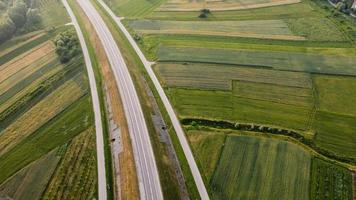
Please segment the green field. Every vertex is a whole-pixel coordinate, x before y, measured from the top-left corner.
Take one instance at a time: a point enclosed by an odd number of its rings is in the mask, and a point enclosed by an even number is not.
[[[315,142],[317,146],[330,151],[338,155],[349,157],[356,159],[356,136],[355,132],[356,126],[356,117],[338,114],[334,114],[326,112],[321,111],[316,114],[316,118],[314,124],[316,132]]]
[[[311,186],[310,199],[317,200],[332,200],[336,199],[341,200],[353,200],[352,187],[352,177],[351,173],[348,169],[334,165],[320,159],[314,158],[311,165]]]
[[[329,76],[314,76],[314,81],[318,95],[317,103],[320,110],[326,111],[328,112],[337,113],[356,116],[356,106],[354,102],[356,101],[356,77]]]
[[[225,0],[211,1],[185,0],[168,0],[166,3],[159,7],[158,11],[197,11],[206,8],[214,11],[225,10],[236,10],[256,8],[266,7],[279,5],[299,3],[301,1],[295,0],[247,0],[243,1],[239,0]]]
[[[196,161],[201,171],[206,183],[210,183],[213,174],[220,156],[221,150],[224,144],[225,140],[225,133],[217,132],[212,132],[196,130],[191,130],[187,132],[188,139],[191,145],[194,152]]]
[[[225,49],[203,48],[196,48],[192,47],[188,48],[182,47],[161,46],[158,50],[157,55],[159,61],[172,61],[193,62],[216,63],[229,64],[264,67],[270,67],[279,70],[284,70],[308,72],[328,74],[335,74],[356,75],[356,66],[353,64],[356,63],[356,57],[349,57],[334,55],[323,55],[303,53],[284,52],[249,50],[231,50]]]
[[[204,22],[198,21],[194,22],[186,21],[169,21],[147,20],[133,20],[128,22],[130,27],[137,32],[147,34],[182,34],[205,35],[213,35],[230,36],[245,37],[266,38],[286,40],[302,40],[306,39],[302,36],[298,36],[293,34],[286,23],[282,20],[256,20],[234,21],[210,21]]]
[[[126,17],[131,18],[139,18],[144,16],[148,14],[161,5],[166,0],[122,0],[124,1],[116,0],[104,0],[118,16]]]
[[[260,138],[247,136],[237,136],[229,135],[226,140],[220,160],[213,177],[211,184],[212,199],[282,199],[280,200],[288,199],[308,199],[310,166],[311,158],[309,154],[299,147],[291,143],[273,139]]]
[[[56,155],[57,149],[55,149],[42,157],[33,163],[21,170],[8,180],[0,186],[0,196],[7,196],[14,199],[24,199],[22,200],[31,199],[40,199],[42,194],[44,191],[48,183],[60,160],[60,157]]]

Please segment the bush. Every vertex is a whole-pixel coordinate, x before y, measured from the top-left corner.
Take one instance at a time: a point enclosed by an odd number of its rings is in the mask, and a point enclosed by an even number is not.
[[[61,62],[64,63],[68,62],[69,61],[74,57],[79,54],[81,50],[80,49],[79,42],[76,33],[73,29],[60,33],[61,34],[57,35],[54,42],[56,46],[56,52],[59,56]]]
[[[204,9],[200,10],[200,13],[199,18],[207,18],[210,13],[211,13],[209,9]]]

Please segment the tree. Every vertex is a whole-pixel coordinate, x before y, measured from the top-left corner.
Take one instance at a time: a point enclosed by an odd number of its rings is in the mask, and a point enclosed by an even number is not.
[[[203,8],[205,9],[200,10],[200,13],[199,18],[207,18],[210,13],[211,13],[209,9]]]
[[[56,52],[59,56],[61,62],[64,63],[68,62],[69,61],[74,57],[79,54],[80,50],[79,42],[77,36],[76,37],[76,32],[72,29],[66,31],[61,33],[56,37],[54,42],[56,46]]]
[[[26,18],[27,18],[26,23],[23,29],[26,31],[33,31],[37,29],[41,24],[41,19],[40,14],[38,10],[39,9],[30,9],[27,11]]]
[[[27,5],[21,0],[17,0],[19,1],[15,1],[13,5],[9,10],[8,12],[9,16],[14,23],[17,28],[21,28],[25,23],[26,21]]]
[[[16,30],[15,24],[14,24],[10,18],[6,15],[1,21],[0,19],[0,43],[1,43],[11,38]]]

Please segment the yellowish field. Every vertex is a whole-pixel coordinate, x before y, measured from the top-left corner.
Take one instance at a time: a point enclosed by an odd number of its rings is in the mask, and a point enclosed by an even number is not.
[[[18,119],[8,127],[0,133],[0,155],[2,155],[8,151],[17,144],[19,143],[29,135],[36,130],[42,125],[52,118],[57,114],[62,111],[65,107],[69,105],[79,98],[83,93],[80,87],[74,80],[70,80],[58,88],[52,93],[24,114]]]
[[[134,20],[129,23],[130,27],[136,31],[141,33],[152,34],[181,34],[204,35],[227,36],[243,37],[260,38],[277,39],[292,40],[305,40],[305,37],[294,35],[292,31],[288,27],[287,23],[282,20],[255,20],[233,21],[186,21],[170,21],[148,20]]]
[[[30,84],[28,85],[20,91],[10,98],[6,99],[6,101],[0,104],[0,113],[2,113],[4,111],[17,101],[23,97],[27,94],[35,89],[40,83],[44,81],[48,78],[54,75],[63,69],[63,65],[57,64],[59,65],[54,66],[52,70],[38,78]],[[0,89],[1,93],[4,92],[6,91],[4,90],[2,90],[2,86],[0,83]]]
[[[267,7],[274,6],[299,3],[301,0],[244,0],[235,0],[231,1],[217,0],[206,0],[202,1],[196,0],[168,0],[168,2],[159,7],[156,11],[197,11],[206,8],[215,11],[237,10],[257,8]]]
[[[23,68],[5,79],[4,81],[0,82],[0,95],[10,89],[14,86],[21,81],[25,79],[38,70],[41,69],[44,65],[48,64],[52,61],[54,61],[57,57],[54,51],[52,51],[37,60],[33,60],[32,63]]]
[[[41,58],[54,51],[54,45],[52,41],[47,41],[49,42],[44,43],[29,51],[4,64],[4,65],[0,66],[0,75],[1,73],[0,79],[0,83],[12,75],[23,69],[35,61]]]

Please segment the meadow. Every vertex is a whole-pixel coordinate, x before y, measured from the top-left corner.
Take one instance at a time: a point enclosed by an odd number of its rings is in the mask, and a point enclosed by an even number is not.
[[[309,179],[311,156],[305,151],[294,144],[274,139],[261,138],[250,136],[240,136],[228,135],[217,167],[211,182],[212,199],[305,199],[309,199],[308,193],[309,189]]]
[[[150,13],[158,7],[165,1],[163,0],[149,0],[151,1],[143,0],[126,0],[122,1],[116,0],[104,0],[118,16],[122,17],[135,18],[139,18],[144,16]]]

